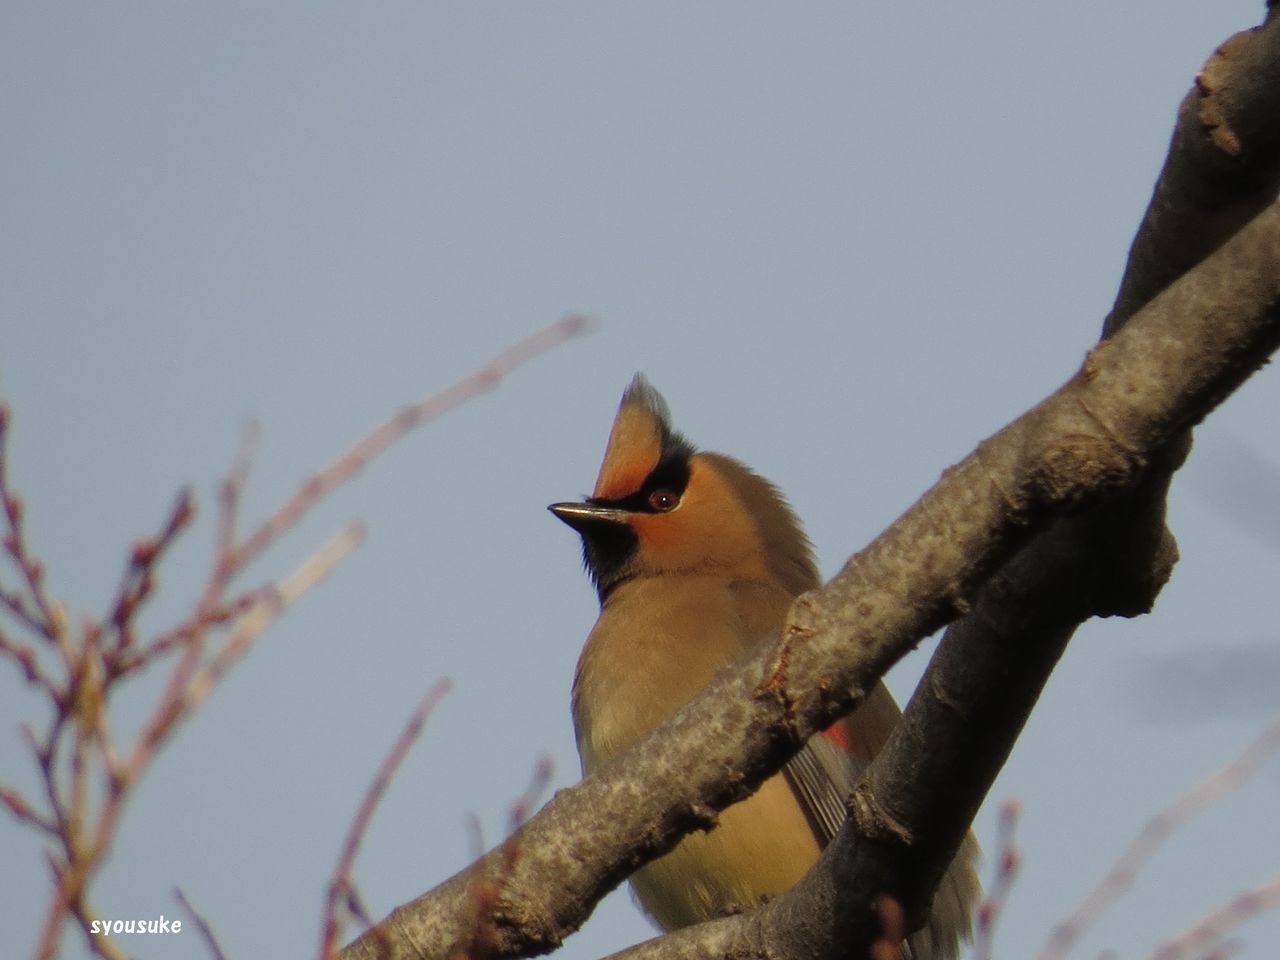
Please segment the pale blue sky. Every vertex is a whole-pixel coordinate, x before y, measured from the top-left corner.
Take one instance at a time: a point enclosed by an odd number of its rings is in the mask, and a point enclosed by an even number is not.
[[[209,557],[212,498],[247,417],[265,430],[248,506],[262,512],[391,410],[469,371],[499,348],[570,310],[595,315],[600,326],[386,455],[267,557],[258,575],[276,577],[350,517],[368,522],[367,544],[267,637],[157,764],[134,803],[96,901],[107,916],[175,915],[175,883],[211,918],[232,957],[307,956],[315,947],[322,890],[360,793],[419,696],[441,675],[455,682],[387,798],[357,868],[365,899],[379,915],[453,873],[473,855],[465,818],[474,811],[492,843],[540,754],[554,757],[556,788],[578,779],[567,706],[573,664],[596,610],[573,536],[543,508],[590,489],[620,390],[639,368],[668,396],[677,425],[695,442],[742,458],[787,490],[831,574],[977,441],[1064,380],[1096,337],[1167,144],[1176,107],[1204,58],[1228,35],[1261,19],[1262,3],[1143,3],[1070,5],[761,3],[5,4],[0,19],[0,333],[0,393],[14,408],[11,465],[54,588],[77,615],[102,611],[132,539],[155,528],[180,484],[194,483],[206,512],[164,573],[149,626],[166,626],[194,596]],[[991,798],[1022,798],[1025,865],[997,940],[1002,957],[1028,957],[1151,812],[1241,748],[1277,709],[1276,608],[1277,540],[1271,499],[1239,499],[1240,444],[1277,466],[1275,372],[1263,371],[1206,426],[1170,504],[1184,556],[1153,617],[1089,625],[1075,640]],[[1254,783],[1181,832],[1078,953],[1140,955],[1230,895],[1280,872],[1280,764],[1272,762]],[[25,955],[45,901],[45,872],[30,836],[0,820],[0,954]],[[561,956],[586,960],[648,936],[650,929],[622,892],[607,901]],[[16,726],[43,714],[7,669],[0,672],[0,781],[31,784]],[[127,941],[143,957],[204,957],[197,938]],[[1270,958],[1280,919],[1252,925],[1246,957]],[[889,678],[902,698],[924,664],[917,654]],[[122,724],[140,722],[139,700],[124,699]],[[995,802],[976,827],[992,843]]]

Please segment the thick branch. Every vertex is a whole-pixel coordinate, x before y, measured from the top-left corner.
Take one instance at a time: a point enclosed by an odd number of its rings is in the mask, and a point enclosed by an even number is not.
[[[900,725],[855,790],[850,821],[800,885],[749,916],[731,917],[641,945],[621,955],[630,960],[675,956],[708,958],[763,951],[776,958],[851,955],[880,935],[879,922],[866,905],[886,891],[900,901],[917,924],[925,916],[932,893],[1078,622],[1095,613],[1136,612],[1150,604],[1172,565],[1174,547],[1163,531],[1163,500],[1168,474],[1164,465],[1087,511],[1057,520],[978,591],[972,612],[948,630]],[[1258,312],[1260,341],[1269,352],[1280,340],[1280,208],[1274,207],[1140,314],[1115,339],[1096,348],[1078,378],[980,448],[992,461],[1008,459],[1023,482],[1001,481],[997,487],[1028,491],[1039,469],[1019,470],[1017,450],[1058,463],[1057,449],[1072,449],[1072,473],[1082,478],[1077,492],[1106,490],[1115,467],[1091,456],[1110,436],[1114,454],[1139,458],[1160,453],[1180,431],[1152,429],[1178,415],[1134,402],[1137,392],[1190,389],[1212,401],[1218,387],[1170,366],[1162,378],[1155,370],[1183,351],[1214,350],[1214,304],[1220,294],[1230,299],[1231,284],[1253,276],[1252,307],[1240,301],[1227,308]],[[974,461],[972,456],[958,467],[822,592],[809,597],[808,647],[858,635],[879,610],[858,598],[873,596],[870,570],[878,579],[887,539]],[[984,543],[968,525],[982,509],[951,519],[958,551],[981,550]],[[939,588],[927,594],[903,593],[899,603],[941,606],[948,598]],[[1035,524],[1037,495],[1010,502],[1011,513]],[[1066,423],[1050,426],[1060,416],[1070,418],[1091,410],[1094,428],[1079,434]],[[951,567],[945,544],[917,557],[929,568]],[[1100,529],[1111,529],[1110,549],[1099,550],[1093,540]],[[860,566],[865,580],[849,580],[846,601],[835,590]],[[1098,362],[1106,363],[1108,385],[1097,390]],[[1220,335],[1230,339],[1232,325],[1219,315]],[[867,637],[862,648],[870,655],[879,642]]]
[[[1231,36],[1210,56],[1181,105],[1166,162],[1133,245],[1116,302],[1103,330],[1107,337],[1155,295],[1196,264],[1271,203],[1280,185],[1280,86],[1280,26],[1276,8],[1271,8],[1263,25]]]
[[[1145,481],[1131,492],[1053,526],[986,585],[972,614],[950,626],[895,739],[870,771],[863,790],[883,803],[897,820],[909,824],[917,841],[910,852],[890,851],[898,876],[918,878],[917,888],[903,898],[910,908],[924,909],[966,826],[1002,766],[1075,627],[1091,616],[1146,613],[1177,559],[1176,545],[1163,524],[1168,482],[1190,448],[1190,432],[1184,430],[1152,454]],[[1280,128],[1273,122],[1280,109],[1280,20],[1273,12],[1263,27],[1236,35],[1214,52],[1183,102],[1168,157],[1134,244],[1113,310],[1104,325],[1104,337],[1121,330],[1137,310],[1273,202],[1280,183]],[[862,858],[859,871],[868,882],[895,867]],[[944,790],[948,804],[928,803]]]
[[[814,955],[876,935],[865,906],[874,893],[893,892],[917,919],[1076,624],[1090,615],[1147,610],[1173,562],[1174,547],[1163,531],[1163,496],[1168,476],[1180,460],[1185,432],[1261,363],[1280,340],[1280,212],[1271,208],[1224,245],[1221,241],[1275,192],[1275,135],[1253,118],[1274,116],[1272,72],[1280,59],[1250,46],[1272,44],[1270,24],[1220,48],[1185,104],[1172,150],[1106,330],[1116,337],[1094,349],[1074,379],[958,465],[823,590],[800,599],[776,650],[757,650],[636,749],[572,790],[563,791],[510,842],[520,845],[515,861],[498,851],[392,915],[381,928],[398,956],[442,957],[475,928],[474,893],[487,877],[503,877],[489,945],[495,954],[513,956],[549,950],[584,919],[599,898],[643,862],[671,848],[683,833],[713,823],[714,812],[754,789],[810,735],[852,707],[886,669],[924,636],[972,606],[972,614],[949,631],[897,734],[860,784],[851,821],[820,864],[793,892],[750,914],[703,925],[632,951],[711,957],[744,950]],[[378,941],[366,936],[343,953],[347,958],[380,956]],[[1195,263],[1201,264],[1124,326],[1137,307]],[[1236,84],[1232,69],[1243,70],[1257,92]],[[1220,174],[1224,142],[1238,151]],[[1049,530],[1002,568],[1034,534]],[[832,917],[850,917],[853,925],[836,929]]]
[[[854,557],[828,586],[797,601],[778,647],[758,650],[719,676],[704,694],[628,754],[571,790],[562,791],[511,840],[522,852],[506,877],[495,920],[494,951],[511,957],[548,950],[579,925],[599,898],[643,862],[671,848],[684,832],[713,823],[713,812],[742,797],[778,768],[800,743],[849,709],[894,661],[972,602],[986,577],[1050,520],[1141,482],[1148,459],[1216,404],[1265,360],[1280,339],[1280,210],[1271,208],[1144,310],[1121,333],[1093,350],[1077,375],[1056,393],[985,443],[941,480],[869,548]],[[407,956],[442,957],[472,928],[471,891],[504,860],[497,851],[389,917],[384,930]],[[378,956],[373,938],[363,938],[343,953],[348,958]]]
[[[1134,614],[1148,610],[1176,559],[1176,548],[1163,523],[1168,480],[1190,446],[1185,430],[1152,453],[1145,480],[1131,491],[1051,526],[985,585],[972,612],[949,628],[893,739],[869,769],[854,798],[854,818],[804,883],[751,918],[729,920],[682,935],[680,943],[653,941],[633,953],[715,956],[750,951],[779,956],[835,956],[867,944],[879,934],[878,921],[866,907],[879,892],[892,891],[918,924],[973,815],[1007,757],[1049,675],[1077,626],[1091,615]],[[1280,29],[1274,16],[1261,28],[1235,36],[1214,53],[1183,104],[1170,153],[1133,249],[1105,334],[1117,332],[1138,308],[1221,245],[1228,235],[1272,202],[1280,176],[1280,133],[1272,122],[1280,103]]]

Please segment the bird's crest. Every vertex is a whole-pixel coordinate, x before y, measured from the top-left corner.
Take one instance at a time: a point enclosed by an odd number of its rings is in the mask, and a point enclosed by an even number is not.
[[[671,429],[669,412],[666,402],[641,374],[637,373],[624,393],[609,438],[604,458],[592,495],[593,500],[614,501],[623,499],[637,492],[650,474],[674,445],[686,443]]]

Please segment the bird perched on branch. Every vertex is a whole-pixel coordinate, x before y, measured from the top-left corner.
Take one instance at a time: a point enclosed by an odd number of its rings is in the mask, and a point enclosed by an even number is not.
[[[573,717],[584,774],[606,762],[677,712],[721,670],[754,644],[775,638],[794,597],[821,584],[811,546],[797,518],[776,488],[744,465],[725,455],[699,451],[672,428],[666,402],[639,374],[623,395],[592,496],[583,502],[555,503],[549,509],[582,536],[585,564],[598,592],[602,610],[580,656],[573,688]],[[640,869],[630,880],[642,908],[665,929],[679,928],[755,904],[790,888],[809,868],[844,820],[844,802],[860,771],[882,747],[901,713],[885,686],[879,683],[853,714],[812,738],[795,758],[747,799],[723,811],[712,831],[687,835],[674,850]],[[972,864],[977,847],[970,834],[940,885],[927,925],[908,940],[916,960],[951,960],[966,937],[980,888]]]

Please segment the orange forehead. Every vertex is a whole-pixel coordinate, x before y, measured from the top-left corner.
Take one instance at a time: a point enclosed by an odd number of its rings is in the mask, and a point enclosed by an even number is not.
[[[649,474],[657,465],[661,457],[663,436],[661,424],[651,409],[643,403],[624,398],[612,428],[604,457],[592,496],[597,499],[610,500],[622,499],[638,491]]]

